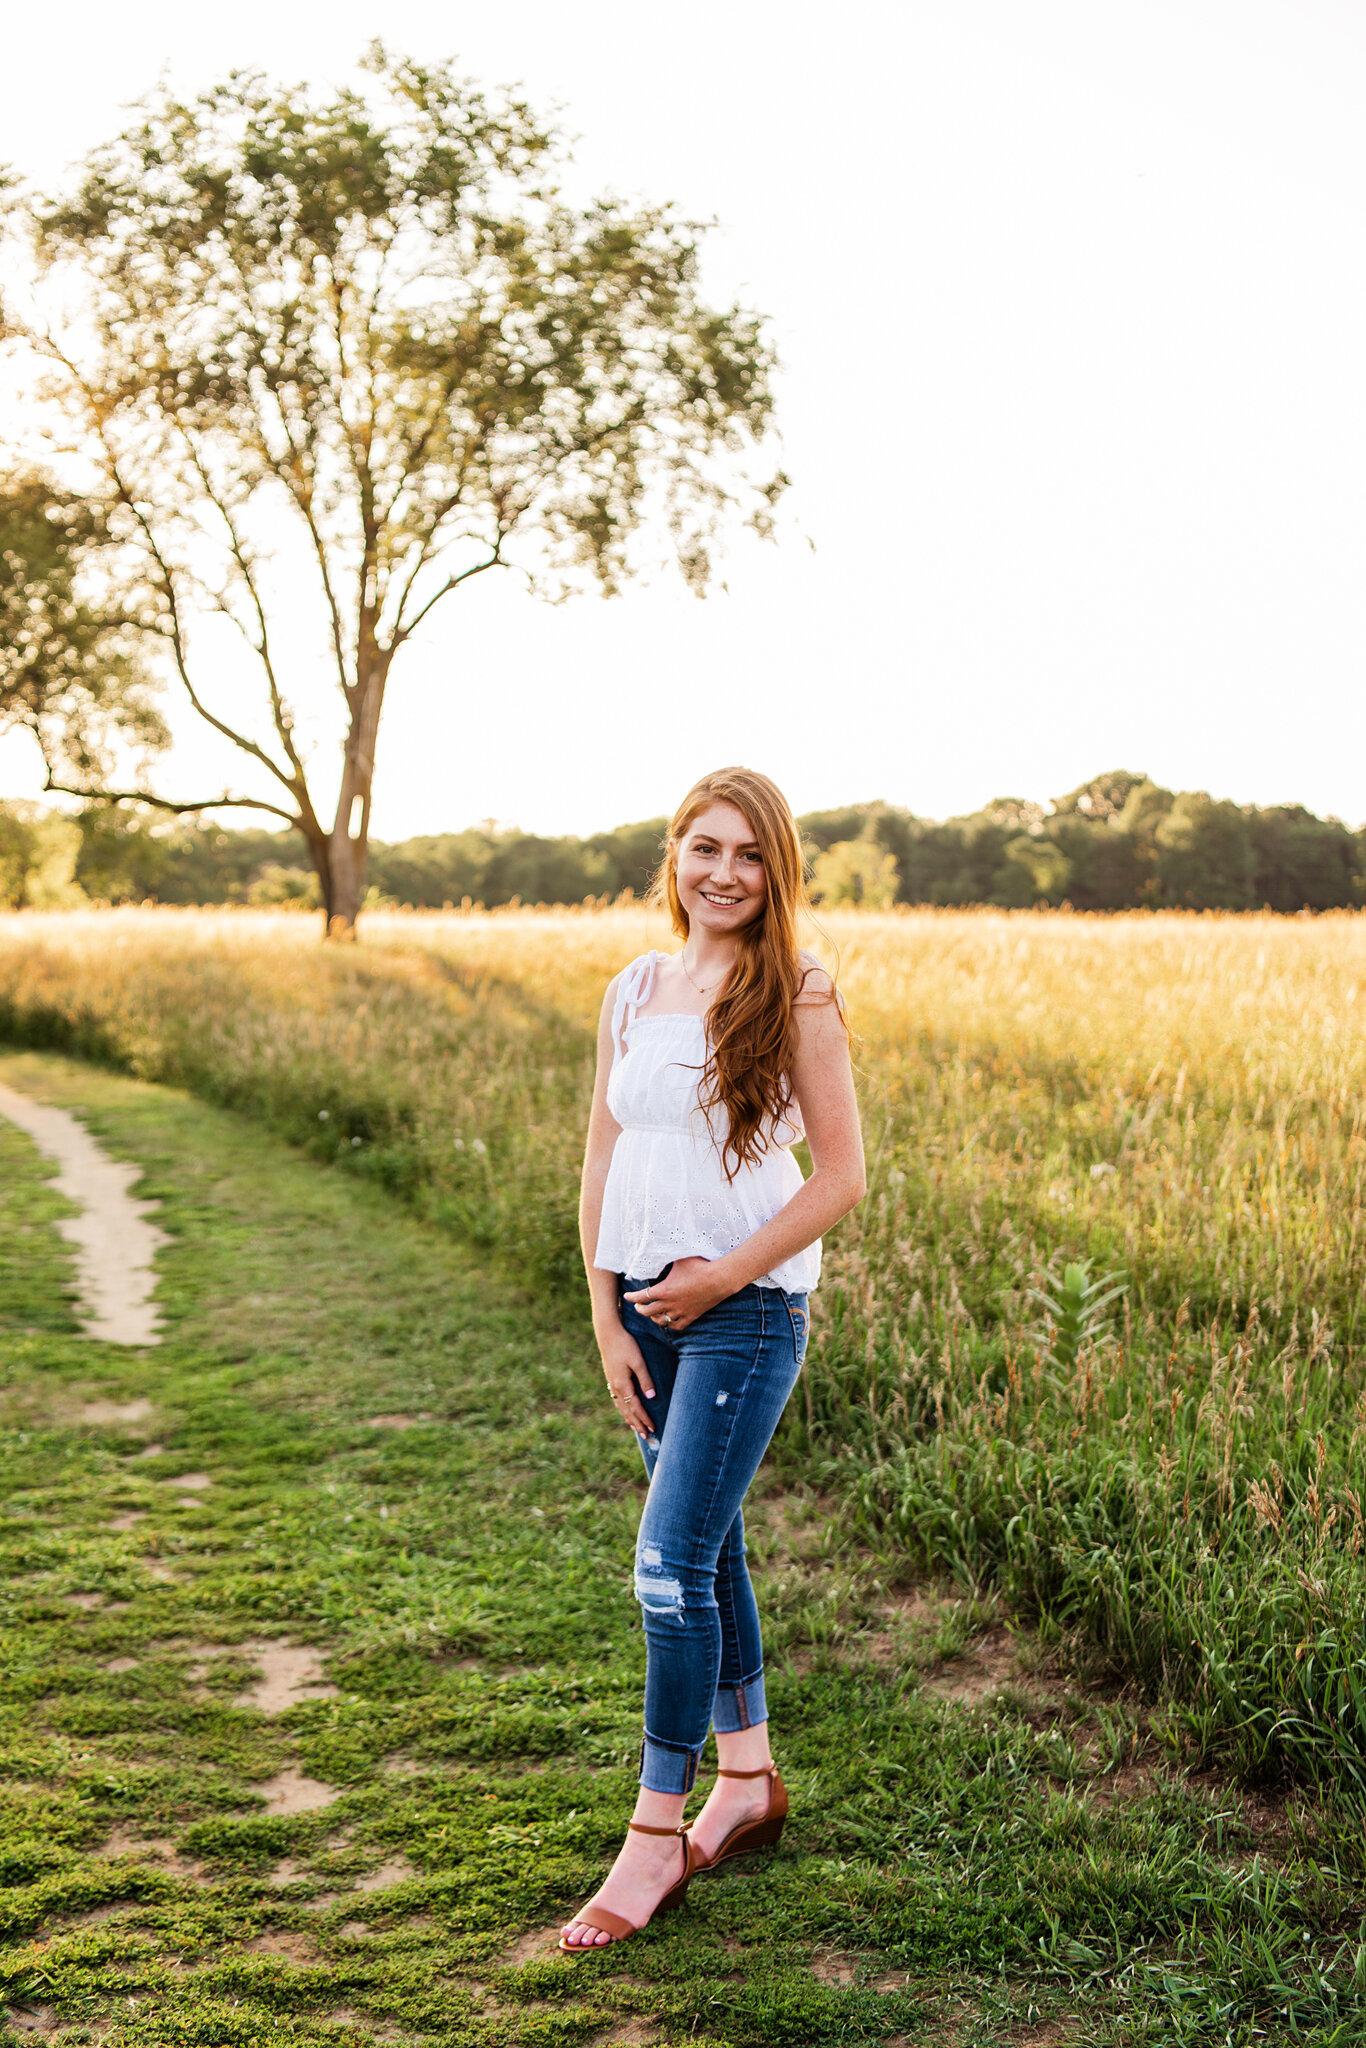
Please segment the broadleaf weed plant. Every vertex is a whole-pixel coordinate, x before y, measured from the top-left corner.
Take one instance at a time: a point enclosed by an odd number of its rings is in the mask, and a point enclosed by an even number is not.
[[[1084,1348],[1094,1350],[1107,1333],[1113,1303],[1124,1295],[1128,1287],[1122,1272],[1113,1272],[1091,1279],[1092,1260],[1066,1262],[1060,1270],[1045,1269],[1027,1293],[1044,1310],[1045,1322],[1040,1336],[1050,1363],[1066,1371],[1074,1369]]]

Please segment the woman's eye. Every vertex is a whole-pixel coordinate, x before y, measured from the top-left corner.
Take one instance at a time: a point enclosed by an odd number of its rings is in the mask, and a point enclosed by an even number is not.
[[[694,857],[706,859],[715,858],[720,850],[715,842],[694,842],[687,850]],[[756,851],[748,850],[741,853],[738,858],[762,866],[762,855]]]

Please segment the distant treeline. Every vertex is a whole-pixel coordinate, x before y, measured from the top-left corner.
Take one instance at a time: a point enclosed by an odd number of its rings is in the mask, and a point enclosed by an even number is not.
[[[854,847],[870,841],[897,865],[894,901],[942,905],[992,904],[1007,907],[1069,903],[1078,910],[1172,907],[1295,912],[1361,905],[1366,899],[1366,831],[1353,832],[1337,819],[1322,819],[1301,806],[1245,807],[1198,791],[1172,792],[1140,774],[1119,771],[1097,777],[1046,806],[1007,797],[969,816],[935,824],[883,803],[806,815],[800,823],[810,846],[817,850],[816,879],[842,846],[847,867]]]
[[[1103,774],[1047,806],[1005,797],[968,816],[935,823],[880,801],[809,814],[800,820],[813,868],[813,894],[830,903],[1032,906],[1069,904],[1084,911],[1158,907],[1317,910],[1366,904],[1366,835],[1298,806],[1254,807],[1160,787],[1141,774]],[[92,808],[74,819],[11,804],[0,808],[0,904],[157,900],[173,904],[314,902],[317,892],[302,840],[295,833],[229,829],[206,822],[167,823],[152,812],[123,806]],[[423,907],[577,902],[645,890],[661,851],[665,822],[661,817],[582,838],[540,836],[490,822],[463,831],[371,846],[372,900]]]

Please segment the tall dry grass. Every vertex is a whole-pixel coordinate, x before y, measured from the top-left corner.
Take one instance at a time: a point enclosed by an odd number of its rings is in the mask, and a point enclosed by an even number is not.
[[[779,1445],[791,1468],[842,1488],[878,1542],[985,1586],[1162,1698],[1172,1745],[1265,1773],[1290,1768],[1346,1786],[1366,1782],[1366,1572],[1362,1560],[1361,1272],[1366,1058],[1357,1016],[1366,998],[1366,921],[1350,914],[1310,918],[914,913],[829,915],[855,1024],[872,1170],[869,1200],[832,1240],[808,1373]],[[135,910],[0,918],[0,1034],[108,1060],[253,1114],[315,1151],[375,1177],[539,1282],[575,1283],[574,1196],[597,1006],[609,975],[665,932],[639,907],[607,910],[373,915],[358,947],[321,949],[312,920],[290,915]],[[1126,1271],[1124,1311],[1074,1358],[1059,1359],[1038,1324],[1029,1284],[1059,1254]]]

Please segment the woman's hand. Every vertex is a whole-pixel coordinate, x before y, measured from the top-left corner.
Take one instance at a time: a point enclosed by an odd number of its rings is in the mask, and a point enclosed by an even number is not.
[[[648,1437],[654,1434],[655,1426],[641,1404],[640,1393],[652,1399],[655,1391],[640,1348],[618,1322],[615,1328],[599,1334],[598,1341],[604,1371],[612,1401],[623,1421],[636,1433]]]
[[[649,1320],[676,1333],[684,1329],[735,1291],[722,1270],[722,1261],[713,1261],[700,1257],[687,1257],[675,1261],[664,1278],[647,1289],[625,1293],[624,1298]]]

